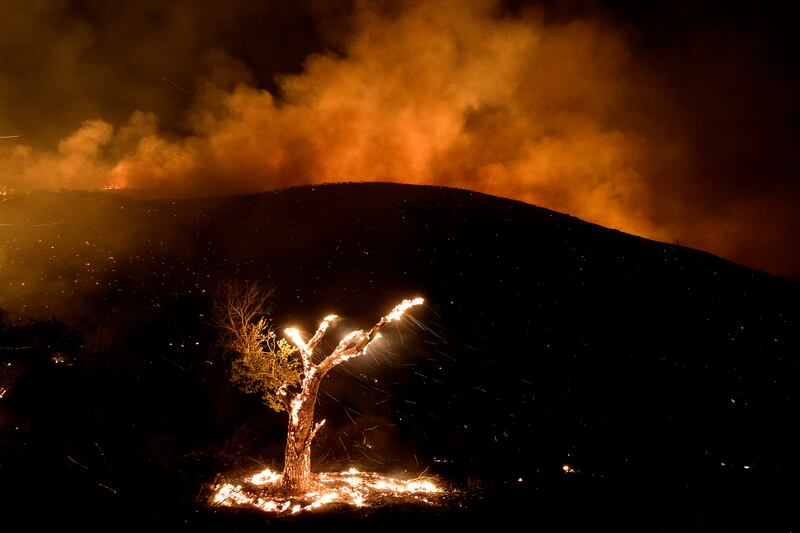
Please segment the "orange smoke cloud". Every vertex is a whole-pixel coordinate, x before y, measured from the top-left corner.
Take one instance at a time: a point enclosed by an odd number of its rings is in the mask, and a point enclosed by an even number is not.
[[[445,1],[413,3],[401,10],[357,9],[352,34],[344,41],[342,54],[316,54],[307,56],[302,73],[279,78],[280,97],[256,86],[244,65],[218,51],[211,56],[212,71],[200,83],[184,121],[189,133],[180,136],[160,131],[156,115],[138,111],[118,129],[101,120],[87,121],[50,151],[21,144],[8,149],[0,161],[0,182],[16,191],[45,187],[88,188],[118,187],[155,190],[164,195],[204,195],[261,191],[290,185],[344,181],[388,181],[455,186],[522,200],[636,234],[695,245],[750,264],[787,272],[798,266],[775,254],[765,262],[759,251],[785,245],[792,234],[784,217],[761,219],[774,238],[769,246],[741,217],[741,213],[774,213],[774,198],[736,196],[725,205],[739,205],[738,214],[719,208],[703,208],[692,192],[702,168],[693,149],[692,129],[681,122],[686,113],[652,66],[637,61],[624,32],[594,19],[547,24],[535,10],[516,16],[502,15],[494,2]]]

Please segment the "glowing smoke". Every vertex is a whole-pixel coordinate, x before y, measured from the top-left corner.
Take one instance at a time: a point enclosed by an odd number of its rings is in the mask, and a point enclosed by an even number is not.
[[[217,50],[207,58],[209,73],[196,84],[180,130],[161,131],[156,114],[138,110],[120,127],[100,119],[87,120],[50,150],[27,144],[27,137],[4,140],[0,148],[0,185],[19,192],[41,187],[149,189],[163,195],[201,195],[260,191],[297,184],[345,181],[390,181],[457,186],[522,200],[569,213],[611,227],[666,240],[679,240],[752,264],[786,272],[796,267],[786,255],[800,233],[790,208],[797,191],[765,187],[754,195],[747,184],[754,177],[770,180],[761,163],[770,154],[749,154],[740,146],[777,124],[741,119],[759,129],[738,134],[736,78],[744,74],[751,82],[745,94],[770,102],[760,108],[767,117],[779,116],[786,96],[752,69],[717,57],[711,81],[692,81],[698,74],[689,67],[683,75],[657,61],[636,58],[624,32],[599,20],[580,19],[548,24],[537,10],[509,16],[494,2],[412,2],[389,10],[362,6],[353,14],[352,33],[341,41],[341,54],[316,53],[306,57],[302,73],[281,77],[274,92],[261,89],[242,63]],[[709,148],[704,113],[725,129],[727,151]],[[160,87],[174,97],[188,98],[171,79]],[[683,102],[706,101],[713,95],[715,105],[700,111]],[[697,54],[713,56],[719,51],[704,45]],[[730,90],[724,96],[716,93],[721,85]],[[686,94],[673,94],[678,85]],[[750,172],[745,180],[736,172]]]

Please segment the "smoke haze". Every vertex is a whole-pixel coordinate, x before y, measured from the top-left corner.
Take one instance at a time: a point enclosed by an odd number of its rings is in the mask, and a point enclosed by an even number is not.
[[[461,187],[533,203],[624,231],[701,248],[748,265],[797,278],[800,273],[798,252],[800,188],[796,180],[797,102],[792,81],[767,68],[763,43],[751,36],[724,31],[694,32],[653,43],[641,29],[606,10],[507,5],[492,1],[378,2],[335,7],[327,2],[304,2],[293,7],[255,2],[141,2],[123,7],[91,2],[0,0],[4,21],[0,39],[0,138],[0,182],[0,190],[131,188],[162,196],[189,195],[205,196],[260,191],[301,184],[346,181],[389,181]]]

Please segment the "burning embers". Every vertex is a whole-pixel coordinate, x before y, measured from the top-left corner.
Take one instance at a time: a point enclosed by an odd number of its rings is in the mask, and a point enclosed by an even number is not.
[[[351,468],[346,471],[314,474],[311,489],[302,494],[288,495],[280,489],[281,474],[267,469],[238,481],[226,480],[213,486],[213,494],[210,499],[211,504],[233,507],[255,508],[266,512],[295,514],[304,511],[310,511],[332,504],[347,505],[357,507],[367,507],[393,503],[415,503],[434,504],[447,493],[430,478],[419,478],[403,480]]]

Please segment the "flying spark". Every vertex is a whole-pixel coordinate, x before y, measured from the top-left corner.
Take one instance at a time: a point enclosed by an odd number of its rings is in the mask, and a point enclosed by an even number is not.
[[[175,82],[164,76],[162,76],[162,80],[170,85],[183,92],[187,94],[191,94],[189,90],[181,86]]]

